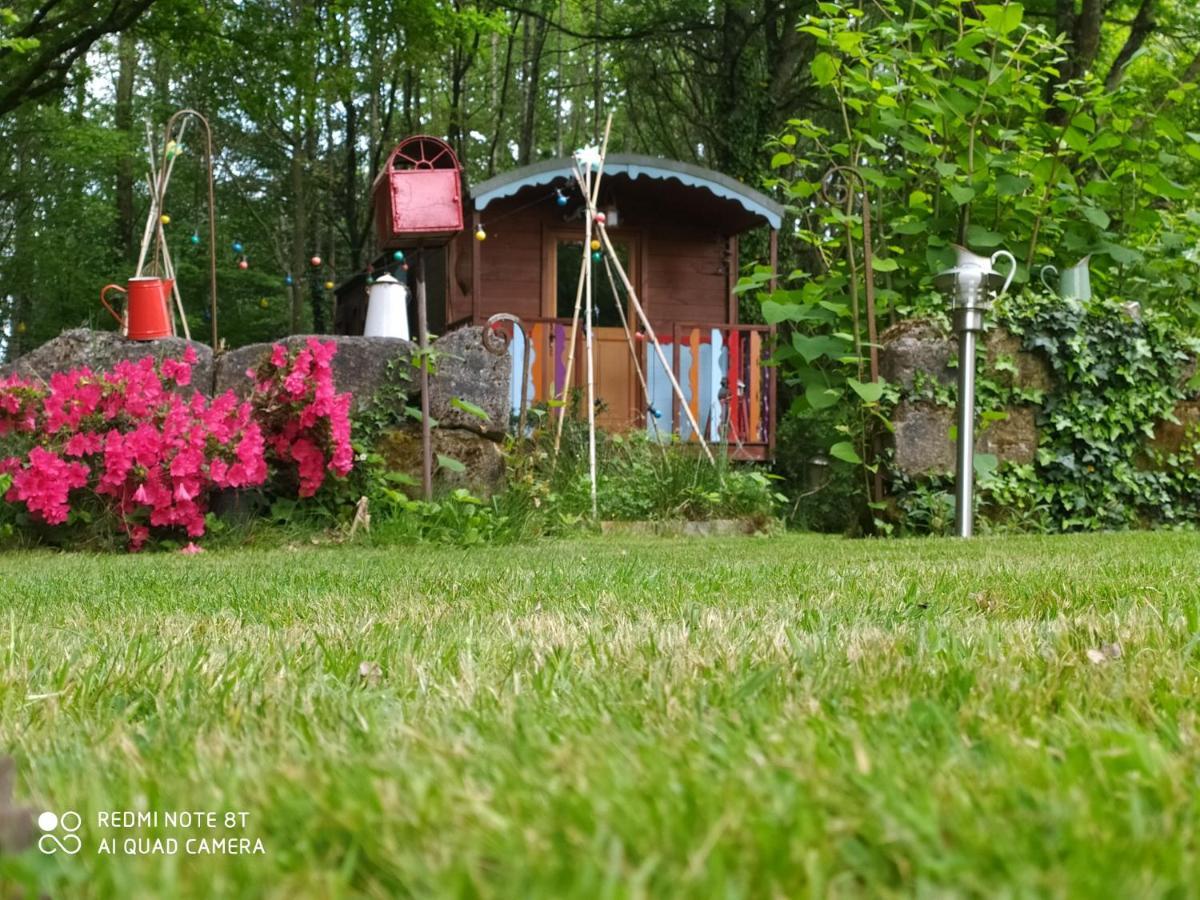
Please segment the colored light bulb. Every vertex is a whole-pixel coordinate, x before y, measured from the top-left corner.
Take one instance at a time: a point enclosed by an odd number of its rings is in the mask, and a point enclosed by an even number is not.
[[[315,268],[320,266],[322,262],[321,257],[315,254],[310,260],[310,264]]]
[[[396,250],[393,254],[394,261],[399,262],[403,262],[405,258],[405,253],[401,250]]]

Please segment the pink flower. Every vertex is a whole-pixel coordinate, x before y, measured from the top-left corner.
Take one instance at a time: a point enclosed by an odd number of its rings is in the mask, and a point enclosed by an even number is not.
[[[193,542],[189,542],[187,545],[180,549],[179,553],[186,555],[195,555],[203,552],[203,548],[197,545]]]

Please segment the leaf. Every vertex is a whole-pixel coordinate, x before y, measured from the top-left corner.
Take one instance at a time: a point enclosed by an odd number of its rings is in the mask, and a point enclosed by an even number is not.
[[[835,360],[846,352],[847,347],[844,341],[825,336],[808,336],[795,333],[792,337],[792,344],[795,349],[808,363],[824,355]]]
[[[994,454],[986,453],[975,453],[973,457],[973,466],[976,476],[982,478],[987,476],[994,472],[998,467],[999,463],[998,457]]]
[[[1031,179],[1027,177],[1008,174],[1004,174],[997,177],[995,183],[997,195],[1002,196],[1014,196],[1022,193],[1031,185]]]
[[[853,391],[866,403],[876,403],[881,399],[885,386],[883,382],[873,382],[863,383],[851,377],[846,380]]]
[[[840,442],[833,445],[829,451],[830,455],[837,459],[853,464],[861,464],[862,460],[859,456],[850,442]]]
[[[818,86],[824,86],[833,82],[840,68],[840,62],[830,54],[825,52],[819,52],[814,58],[810,66],[815,82]]]
[[[1108,228],[1111,220],[1107,213],[1103,210],[1095,207],[1087,206],[1083,206],[1082,211],[1085,218],[1094,225],[1102,230]]]
[[[490,417],[487,412],[477,405],[458,397],[452,397],[450,404],[452,407],[484,421],[489,421]]]
[[[1112,243],[1106,243],[1103,247],[1104,252],[1106,252],[1118,263],[1123,265],[1136,263],[1142,260],[1142,255],[1139,251],[1116,244]]]
[[[874,271],[879,272],[888,272],[895,271],[899,268],[899,264],[895,258],[882,258],[872,255],[872,263]]]
[[[805,392],[805,397],[811,407],[816,410],[825,409],[835,405],[840,399],[843,393],[841,390],[835,389],[822,384],[809,384]]]
[[[840,50],[849,55],[860,55],[864,36],[863,32],[844,30],[840,30],[834,36],[834,40]]]
[[[770,164],[771,169],[776,169],[790,164],[795,161],[795,156],[791,153],[785,151],[781,151],[775,153],[772,157]]]
[[[970,224],[967,229],[967,245],[986,249],[998,246],[1004,241],[1003,235],[976,224]]]
[[[458,460],[452,457],[440,453],[437,454],[438,466],[456,474],[460,474],[466,472],[466,466]]]
[[[801,321],[800,314],[803,308],[796,304],[785,304],[770,300],[764,300],[761,305],[763,318],[766,323],[772,325],[787,321]]]
[[[986,4],[976,7],[988,28],[1005,35],[1019,27],[1023,18],[1023,6],[1019,3],[1007,3],[1003,5]]]
[[[974,188],[964,185],[950,184],[946,186],[947,191],[955,201],[957,205],[962,206],[968,203],[975,197],[976,193]]]

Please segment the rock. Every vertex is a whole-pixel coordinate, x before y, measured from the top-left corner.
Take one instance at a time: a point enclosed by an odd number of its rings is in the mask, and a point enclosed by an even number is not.
[[[906,391],[913,391],[918,371],[943,384],[954,384],[956,372],[948,365],[957,352],[953,338],[929,320],[914,319],[902,322],[887,329],[880,337],[880,373],[888,382],[899,385]]]
[[[891,416],[895,452],[894,463],[897,470],[909,476],[954,472],[955,446],[949,435],[954,421],[954,412],[951,408],[923,402],[901,401]]]
[[[509,386],[511,362],[507,354],[499,357],[487,352],[481,345],[481,327],[470,327],[451,332],[430,344],[437,355],[436,370],[430,380],[431,417],[442,427],[460,428],[498,438],[503,436],[509,420]],[[353,393],[355,410],[363,410],[391,378],[409,379],[392,382],[404,390],[413,406],[419,403],[419,372],[409,362],[417,346],[413,343],[399,339],[357,336],[318,336],[321,341],[335,341],[338,349],[333,361],[335,387],[339,391]],[[220,356],[216,361],[215,389],[218,394],[232,388],[238,396],[248,396],[252,384],[245,371],[257,366],[271,351],[273,343],[261,343],[238,348]],[[487,414],[487,420],[483,420],[455,407],[452,402],[456,397],[482,408]],[[291,336],[279,341],[290,348],[303,347],[307,336]]]
[[[976,452],[995,454],[1002,463],[1029,464],[1035,460],[1038,442],[1038,434],[1034,407],[1027,405],[1006,407],[1007,418],[977,426]]]
[[[481,341],[483,327],[467,326],[445,334],[431,345],[437,354],[436,373],[431,378],[431,416],[442,428],[459,428],[500,438],[508,429],[510,417],[510,388],[512,359],[508,352],[500,357],[485,350]],[[457,397],[481,408],[488,417],[483,419],[455,407],[451,401]]]
[[[1152,459],[1157,456],[1165,457],[1177,454],[1195,440],[1200,432],[1200,400],[1184,400],[1176,404],[1173,414],[1177,422],[1163,420],[1156,425],[1153,437],[1149,441],[1146,448],[1148,456]],[[1195,459],[1196,464],[1200,464],[1200,454]]]
[[[908,320],[886,330],[881,337],[880,368],[883,377],[906,391],[913,391],[918,371],[944,385],[955,384],[958,371],[949,364],[958,356],[955,336],[944,332],[934,323],[927,320]],[[1043,352],[1024,350],[1020,339],[1000,326],[989,330],[981,341],[981,349],[992,377],[1004,386],[1033,390],[1050,391],[1054,381],[1052,367]],[[1000,360],[1006,360],[1012,365],[996,369]]]
[[[984,350],[990,376],[1003,386],[1047,392],[1054,386],[1053,370],[1044,352],[1024,349],[1020,338],[1000,326],[987,332]],[[1007,366],[998,369],[997,364],[1002,360],[1010,362],[1016,371],[1010,371]]]
[[[432,440],[435,492],[444,492],[458,488],[465,488],[477,496],[486,498],[503,489],[505,473],[505,460],[497,444],[486,437],[475,432],[439,427],[432,430]],[[420,483],[422,470],[420,429],[415,426],[389,430],[379,440],[376,449],[383,457],[390,469],[406,473],[416,480],[416,485],[407,492],[414,497],[420,496]],[[465,470],[460,473],[439,465],[438,454],[452,458],[464,466]]]
[[[389,383],[389,367],[394,360],[399,371],[409,374],[412,380],[407,384],[401,381],[410,397],[417,397],[416,371],[407,363],[416,345],[402,339],[356,336],[317,336],[322,342],[335,341],[338,349],[333,361],[334,381],[338,392],[351,392],[355,410],[363,410],[379,390]],[[216,361],[215,392],[219,394],[231,389],[240,397],[248,397],[253,383],[246,375],[246,371],[259,365],[270,353],[274,343],[282,343],[290,349],[304,347],[308,336],[289,336],[277,342],[247,345],[222,354]],[[396,369],[392,369],[392,378],[397,378]]]
[[[953,473],[955,466],[955,443],[951,438],[951,430],[955,423],[955,409],[924,402],[902,401],[893,412],[892,419],[895,454],[894,465],[901,472],[910,476]],[[976,453],[994,453],[1001,462],[1024,464],[1034,461],[1037,447],[1037,431],[1033,408],[1029,406],[1016,406],[1006,409],[1007,418],[976,426]]]
[[[30,379],[48,380],[51,374],[87,366],[94,371],[110,369],[119,361],[137,361],[148,356],[160,361],[167,358],[181,358],[189,345],[195,352],[198,360],[193,367],[191,387],[205,395],[210,394],[213,381],[213,353],[207,345],[175,337],[152,341],[133,341],[115,332],[81,328],[69,330],[12,362],[0,367],[0,377],[6,377],[14,373]]]

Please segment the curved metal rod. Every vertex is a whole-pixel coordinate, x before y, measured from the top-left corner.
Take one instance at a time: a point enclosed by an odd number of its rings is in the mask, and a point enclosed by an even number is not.
[[[857,195],[862,210],[867,330],[871,382],[879,382],[880,375],[876,319],[871,212],[868,185],[859,168],[849,165],[835,165],[827,171],[821,180],[821,194],[827,203],[845,206],[848,216],[852,209]],[[871,501],[882,501],[884,489],[882,469],[878,463],[881,455],[880,438],[876,430],[871,439],[870,460],[875,466],[873,476],[868,481],[868,491]],[[854,266],[851,223],[846,221],[848,259],[851,267],[852,289],[857,298],[856,274]],[[857,185],[852,187],[850,181],[857,181]]]
[[[879,365],[876,321],[872,234],[871,229],[871,211],[868,186],[859,169],[855,166],[839,165],[829,169],[822,178],[820,191],[823,199],[831,205],[846,206],[848,214],[853,207],[856,193],[862,210],[865,277],[866,310],[871,382],[879,381]],[[852,190],[850,183],[853,179],[858,182],[857,191]],[[853,267],[852,248],[848,247]],[[850,226],[847,222],[847,231],[849,236]]]
[[[214,162],[212,132],[210,124],[206,117],[197,111],[189,108],[185,108],[174,113],[168,121],[165,129],[164,148],[171,142],[174,130],[178,122],[185,117],[195,118],[203,126],[206,141],[205,150],[208,179],[208,205],[210,260],[210,309],[213,352],[218,351],[217,282],[217,263],[215,209]],[[162,209],[167,185],[167,168],[165,163],[161,171],[155,199],[160,214]]]
[[[518,427],[518,435],[524,440],[528,402],[528,389],[531,349],[527,331],[517,316],[505,312],[490,316],[484,326],[481,338],[484,349],[496,356],[501,356],[508,352],[511,339],[505,331],[498,327],[502,322],[510,322],[521,331],[523,348],[521,394]]]

